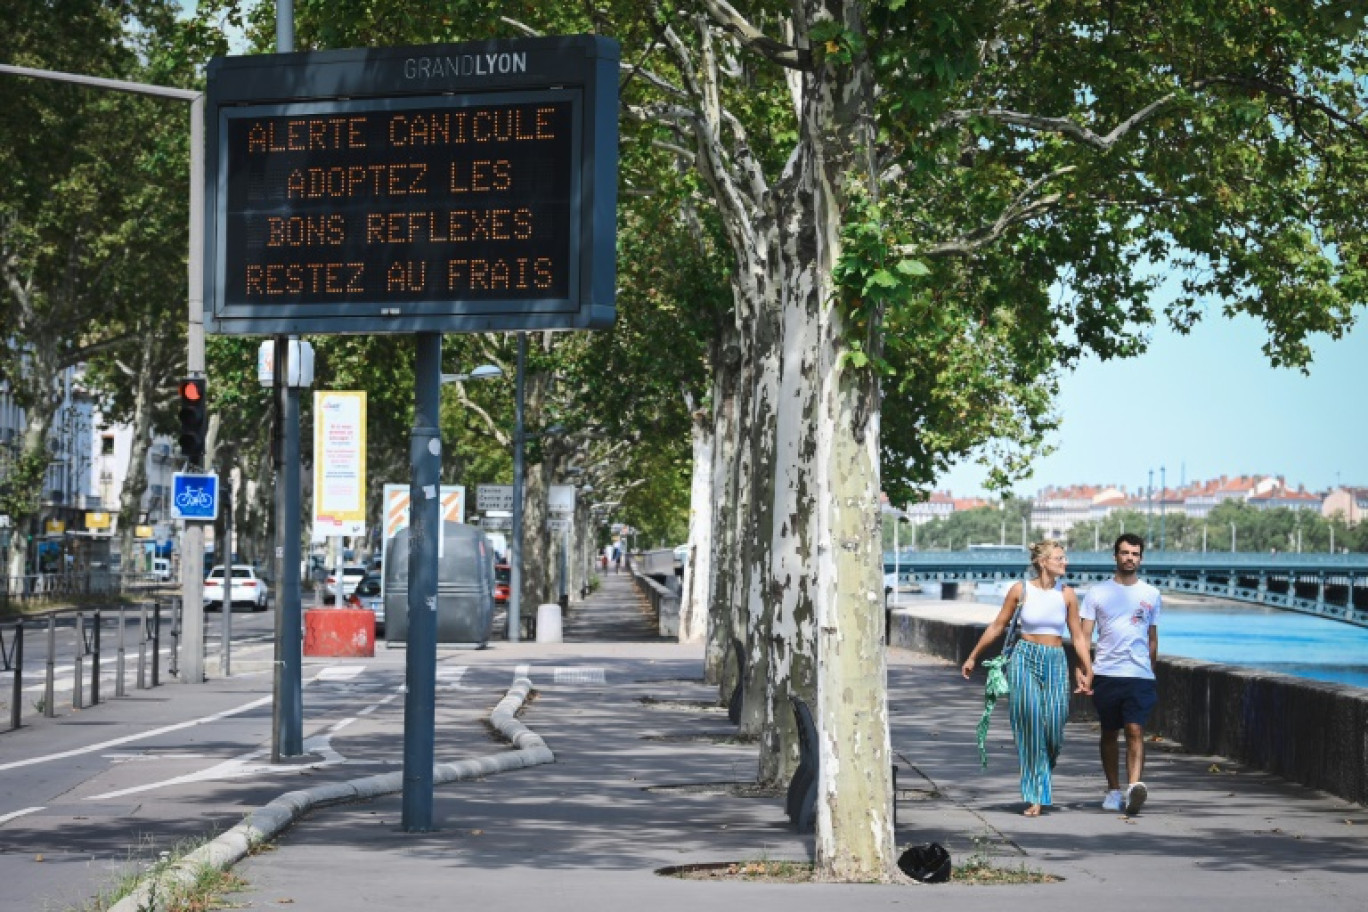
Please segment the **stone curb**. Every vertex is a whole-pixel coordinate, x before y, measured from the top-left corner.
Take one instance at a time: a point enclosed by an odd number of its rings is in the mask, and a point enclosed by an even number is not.
[[[402,792],[402,772],[397,771],[285,793],[250,813],[241,823],[192,852],[159,873],[143,878],[134,891],[110,907],[107,912],[162,912],[165,896],[174,886],[191,884],[205,867],[226,870],[248,855],[257,846],[274,838],[312,809]],[[518,677],[490,715],[490,723],[517,748],[512,751],[434,766],[434,784],[475,779],[495,773],[556,762],[554,754],[538,736],[514,717],[525,703],[533,685],[528,677]]]

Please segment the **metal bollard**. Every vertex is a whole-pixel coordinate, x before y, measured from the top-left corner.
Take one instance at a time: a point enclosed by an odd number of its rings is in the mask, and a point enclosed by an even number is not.
[[[55,673],[56,633],[56,616],[49,613],[45,692],[43,707],[43,712],[45,716],[50,718],[55,717],[55,689],[54,685]]]
[[[116,655],[116,670],[115,697],[125,697],[125,685],[124,681],[125,667],[125,636],[126,610],[125,606],[120,606],[119,611],[117,648]]]
[[[75,651],[73,675],[74,675],[73,685],[72,708],[79,711],[83,706],[84,690],[83,678],[85,645],[84,630],[84,613],[79,610],[76,614],[75,627]]]
[[[137,689],[146,689],[146,651],[148,639],[148,620],[147,605],[144,601],[140,606],[140,634],[138,644]]]
[[[161,603],[159,599],[154,605],[154,611],[152,631],[152,687],[160,686],[159,674],[160,658],[159,652],[160,634]]]
[[[91,705],[98,705],[100,701],[101,636],[101,610],[96,608],[93,614],[92,659],[91,688]]]
[[[21,727],[21,714],[23,693],[22,686],[23,646],[23,621],[17,621],[14,625],[14,634],[9,653],[5,658],[13,672],[13,678],[10,719],[12,730]]]
[[[174,677],[179,674],[178,661],[179,646],[182,634],[182,601],[178,598],[173,600],[172,606],[171,639],[170,659],[168,665],[168,673]]]
[[[23,693],[22,681],[24,625],[22,621],[16,624],[16,631],[14,649],[14,675],[11,714],[11,727],[18,729],[21,725],[21,716]]]

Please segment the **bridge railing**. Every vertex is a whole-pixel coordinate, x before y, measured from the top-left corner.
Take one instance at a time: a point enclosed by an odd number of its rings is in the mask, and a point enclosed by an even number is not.
[[[1146,555],[1140,576],[1161,589],[1188,592],[1312,614],[1368,627],[1368,554],[1279,555],[1256,553],[1221,553],[1154,552]],[[902,582],[997,583],[1018,578],[1026,571],[1021,555],[974,551],[948,552],[926,551],[885,555],[885,573],[897,573]],[[1066,581],[1076,586],[1111,579],[1116,567],[1110,553],[1072,552]]]

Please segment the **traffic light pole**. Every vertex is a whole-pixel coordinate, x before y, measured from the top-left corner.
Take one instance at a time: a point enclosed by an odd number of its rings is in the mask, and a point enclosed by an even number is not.
[[[188,284],[187,373],[192,378],[206,378],[205,339],[203,317],[204,179],[204,95],[198,94],[191,103],[190,146],[191,164]],[[182,542],[182,630],[180,667],[182,683],[199,684],[205,680],[203,581],[205,544],[204,523],[186,520]],[[226,568],[225,586],[229,588],[225,610],[231,607],[231,568]],[[202,455],[194,462],[198,468]]]

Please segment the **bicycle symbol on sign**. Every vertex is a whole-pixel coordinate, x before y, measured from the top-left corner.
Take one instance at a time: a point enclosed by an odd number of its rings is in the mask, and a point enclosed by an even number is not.
[[[178,493],[176,497],[176,505],[182,509],[197,508],[209,508],[213,503],[213,495],[205,488],[188,487]]]

